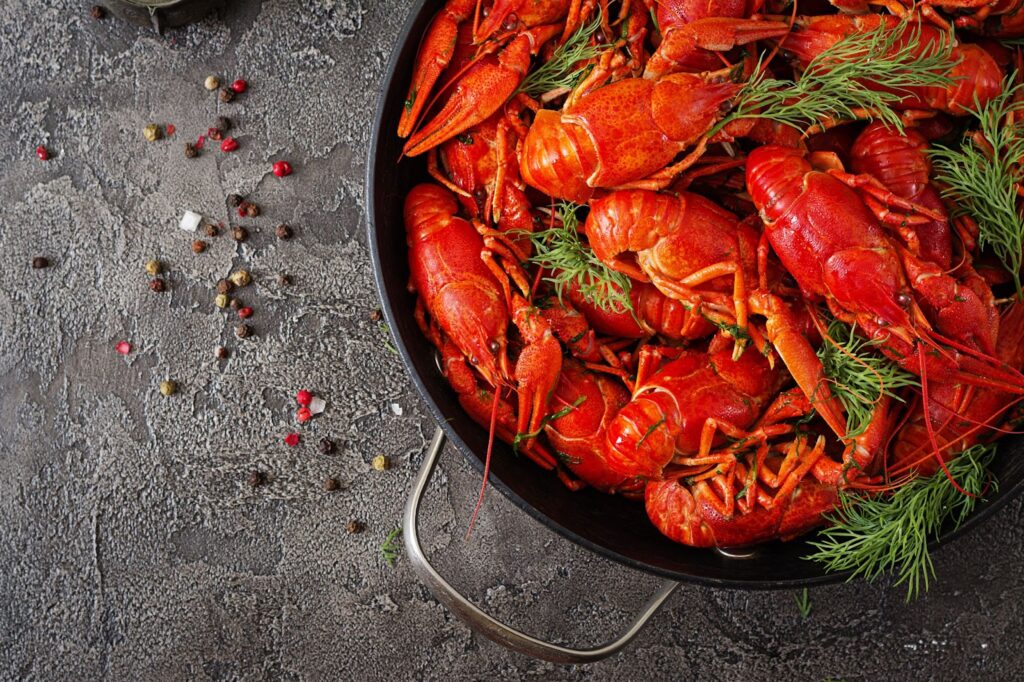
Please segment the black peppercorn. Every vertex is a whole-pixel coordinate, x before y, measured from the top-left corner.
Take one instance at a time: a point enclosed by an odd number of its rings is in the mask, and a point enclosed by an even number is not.
[[[278,283],[283,286],[288,286],[292,284],[292,279],[290,275],[284,274],[278,274]]]
[[[322,438],[319,442],[318,446],[319,450],[322,454],[332,454],[335,450],[335,446],[334,442],[327,438]]]
[[[253,218],[260,216],[260,210],[259,206],[253,203],[249,202],[243,202],[246,217]]]
[[[184,148],[184,154],[186,158],[194,158],[198,156],[198,151],[194,144],[190,143],[185,143]]]
[[[325,491],[334,491],[338,490],[340,486],[338,480],[332,477],[328,477],[324,482],[323,486]]]
[[[252,470],[249,475],[248,480],[249,485],[253,487],[259,487],[265,483],[265,475],[261,472],[257,470]]]
[[[251,332],[251,328],[246,324],[239,324],[235,330],[236,336],[239,338],[247,338]]]
[[[232,208],[236,208],[241,205],[244,199],[240,194],[229,194],[227,199],[228,203]]]
[[[229,103],[235,98],[235,93],[230,89],[225,87],[220,89],[219,94],[219,98],[221,102],[225,103]]]
[[[204,228],[205,234],[209,237],[216,237],[219,233],[219,229],[216,225],[208,223]]]
[[[242,302],[238,298],[234,298],[230,301],[229,305],[232,310],[236,311],[240,310],[243,306]]]
[[[105,18],[106,14],[105,8],[99,5],[93,5],[90,10],[90,13],[93,19],[97,20],[101,20]]]
[[[383,315],[381,309],[374,309],[370,314],[370,320],[376,322],[381,320]]]
[[[153,291],[159,293],[165,291],[166,287],[165,283],[162,279],[154,278],[149,282],[149,288]]]
[[[219,294],[226,294],[231,292],[233,285],[231,281],[227,279],[221,279],[217,281],[216,289]]]
[[[229,352],[227,348],[223,346],[218,346],[215,351],[215,356],[219,359],[223,360],[229,358]]]
[[[207,247],[207,243],[202,240],[194,240],[191,246],[193,253],[199,254],[205,251]]]
[[[346,531],[350,534],[358,534],[365,530],[365,524],[357,520],[352,519],[354,520],[350,520],[346,526]]]
[[[50,264],[47,258],[42,256],[38,256],[33,258],[31,264],[33,269],[40,269],[47,268]]]
[[[247,240],[248,236],[248,231],[243,227],[235,227],[232,231],[232,237],[235,241],[240,242]]]
[[[286,224],[281,224],[276,227],[275,233],[278,239],[285,240],[289,239],[293,235],[291,228]]]
[[[219,116],[216,121],[215,128],[221,131],[226,132],[230,130],[233,126],[231,119],[225,116]]]

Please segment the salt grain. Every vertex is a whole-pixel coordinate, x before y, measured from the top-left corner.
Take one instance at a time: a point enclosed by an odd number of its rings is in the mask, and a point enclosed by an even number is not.
[[[202,216],[200,214],[190,211],[185,211],[179,223],[180,228],[187,231],[194,232],[197,230],[202,220]]]

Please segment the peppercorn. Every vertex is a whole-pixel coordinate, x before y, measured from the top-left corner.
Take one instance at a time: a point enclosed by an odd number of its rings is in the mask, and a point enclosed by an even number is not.
[[[223,360],[229,358],[229,352],[227,348],[223,346],[218,346],[215,350],[215,356],[219,359]]]
[[[242,269],[233,272],[229,275],[229,279],[235,286],[242,287],[246,286],[251,283],[251,274],[246,270]]]
[[[374,309],[370,314],[370,320],[376,322],[381,320],[383,315],[381,309]]]
[[[238,314],[241,319],[247,319],[253,315],[253,308],[248,306],[244,306],[238,310]]]
[[[249,235],[247,229],[243,227],[239,226],[232,229],[232,237],[235,241],[239,242],[243,242],[247,240]]]
[[[283,286],[287,286],[291,285],[293,281],[290,275],[284,274],[283,273],[278,275],[278,284]]]
[[[160,274],[162,270],[162,265],[157,259],[151,259],[146,262],[145,267],[145,272],[151,276],[155,276]]]
[[[226,132],[232,129],[233,123],[231,119],[225,116],[218,116],[215,123],[215,128],[222,132]]]
[[[194,240],[191,245],[192,251],[197,254],[199,254],[205,251],[207,247],[207,242],[200,240]]]
[[[221,278],[217,283],[216,289],[219,294],[225,294],[230,293],[233,288],[233,284],[230,280]]]
[[[276,227],[275,232],[278,239],[282,240],[286,240],[291,238],[293,233],[290,227],[286,224],[281,224]]]
[[[237,140],[233,137],[226,137],[222,142],[220,147],[222,152],[233,152],[239,148],[239,144]]]
[[[265,475],[261,472],[257,470],[253,470],[249,472],[248,480],[248,484],[253,487],[258,487],[262,485],[266,482]]]
[[[242,79],[237,79],[231,83],[229,87],[234,93],[239,94],[244,93],[247,89],[248,84],[246,80]]]
[[[248,201],[242,201],[238,208],[238,213],[240,217],[245,217],[254,218],[260,215],[260,209],[258,205]]]
[[[185,143],[184,148],[184,156],[187,158],[194,158],[198,156],[198,151],[194,144],[190,143]]]
[[[176,393],[177,389],[177,385],[176,382],[169,380],[165,380],[160,382],[159,386],[159,390],[162,395],[166,396],[170,396]]]
[[[46,268],[50,265],[49,260],[45,257],[41,256],[37,256],[32,259],[31,264],[33,269],[41,269]]]
[[[223,140],[223,131],[215,128],[210,128],[207,133],[207,137],[212,140],[219,142]]]
[[[285,177],[289,175],[293,172],[290,164],[286,161],[277,161],[272,164],[272,171],[275,176],[280,177]]]
[[[333,477],[328,477],[330,478],[325,479],[323,486],[325,491],[335,491],[339,489],[340,485],[337,479]]]
[[[204,86],[208,91],[212,91],[217,90],[220,86],[220,82],[218,77],[214,75],[208,75],[204,81]]]
[[[359,534],[365,530],[365,524],[357,520],[352,519],[354,520],[350,520],[346,526],[346,531],[350,534]]]
[[[230,103],[234,99],[235,95],[233,91],[226,87],[220,89],[219,94],[219,98],[222,103]]]
[[[41,161],[45,161],[49,160],[50,156],[49,150],[43,145],[38,145],[35,151],[37,156]]]
[[[209,237],[214,237],[219,235],[219,229],[215,224],[207,223],[204,227],[205,234]]]
[[[156,124],[149,124],[144,127],[143,133],[146,140],[152,142],[159,140],[163,137],[163,130]]]
[[[93,5],[90,10],[91,17],[95,20],[101,20],[105,18],[106,14],[105,8],[99,5]]]
[[[298,433],[292,432],[287,434],[285,438],[285,443],[290,447],[295,447],[301,442],[301,437]]]
[[[388,457],[384,455],[378,455],[373,458],[372,462],[372,466],[375,470],[380,471],[384,471],[390,468],[390,461]]]
[[[238,194],[234,193],[227,196],[227,200],[230,207],[235,208],[240,206],[245,198]]]
[[[318,444],[319,451],[323,454],[332,454],[335,450],[335,446],[334,442],[327,438],[322,438]]]
[[[222,309],[228,307],[231,301],[230,297],[225,294],[218,294],[214,300],[214,305],[217,307]]]
[[[300,423],[305,423],[309,422],[312,418],[312,413],[308,407],[300,407],[296,413],[296,420]]]
[[[243,306],[242,302],[236,298],[232,298],[230,302],[230,308],[234,311],[239,311]]]
[[[239,324],[235,330],[236,336],[239,338],[247,338],[251,332],[251,328],[246,324]]]
[[[165,291],[166,287],[165,283],[162,279],[158,278],[154,278],[149,282],[149,287],[153,292],[160,293]]]

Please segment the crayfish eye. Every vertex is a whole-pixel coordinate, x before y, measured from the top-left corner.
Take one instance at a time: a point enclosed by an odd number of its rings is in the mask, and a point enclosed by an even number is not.
[[[474,366],[478,365],[479,363],[478,358],[475,356],[471,356],[469,359],[470,364]]]
[[[503,30],[510,30],[515,29],[519,22],[518,16],[514,13],[510,13],[506,18],[503,24]]]
[[[897,303],[904,308],[908,308],[912,300],[909,294],[905,293],[900,293],[896,298]]]
[[[500,343],[496,340],[492,339],[489,343],[488,346],[492,353],[498,353],[500,349]]]

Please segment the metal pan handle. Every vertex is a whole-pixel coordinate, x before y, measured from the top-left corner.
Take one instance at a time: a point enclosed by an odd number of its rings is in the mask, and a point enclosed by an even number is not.
[[[588,663],[598,661],[618,652],[630,642],[680,584],[666,579],[626,630],[614,640],[594,648],[584,649],[569,648],[541,640],[517,630],[497,620],[474,605],[438,574],[425,555],[418,537],[418,514],[422,498],[446,441],[442,428],[437,428],[406,504],[403,521],[404,542],[413,568],[435,597],[475,631],[512,650],[537,658],[560,663]]]

